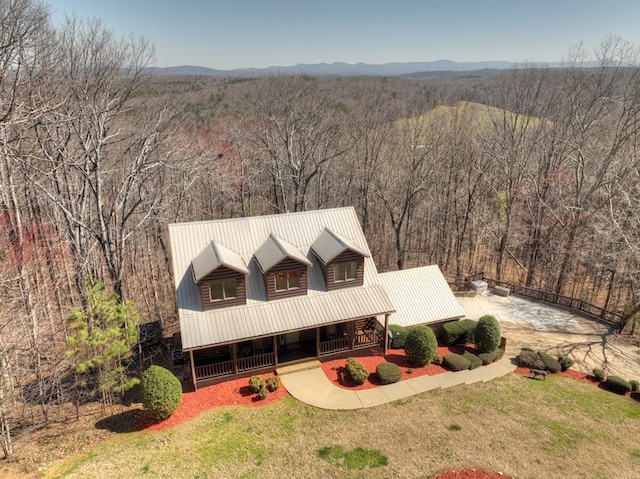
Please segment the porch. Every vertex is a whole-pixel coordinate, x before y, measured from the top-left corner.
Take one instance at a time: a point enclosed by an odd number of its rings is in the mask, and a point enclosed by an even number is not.
[[[375,347],[385,349],[385,328],[375,317],[289,332],[268,337],[254,339],[189,351],[192,382],[196,388],[215,384],[234,377],[244,377],[274,371],[278,366],[313,359],[333,359],[338,356],[347,357],[358,350]]]

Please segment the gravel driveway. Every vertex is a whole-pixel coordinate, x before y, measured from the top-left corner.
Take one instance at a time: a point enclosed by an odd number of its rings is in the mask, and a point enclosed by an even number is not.
[[[503,297],[488,292],[478,296],[457,298],[463,309],[467,318],[476,319],[486,314],[493,314],[499,321],[503,331],[503,336],[507,338],[507,356],[515,357],[522,346],[528,346],[534,349],[545,351],[555,356],[568,355],[575,359],[574,369],[590,373],[593,368],[602,368],[609,374],[619,375],[628,380],[640,380],[640,349],[620,339],[615,333],[615,327],[540,303],[513,296]]]

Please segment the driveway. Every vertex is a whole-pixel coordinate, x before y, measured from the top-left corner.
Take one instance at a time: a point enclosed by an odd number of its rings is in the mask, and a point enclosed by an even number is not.
[[[507,339],[507,356],[512,357],[517,355],[521,347],[527,346],[533,349],[545,351],[555,356],[567,355],[575,359],[574,369],[590,373],[593,368],[602,368],[609,374],[619,375],[628,380],[640,380],[640,349],[618,338],[612,326],[540,303],[513,296],[503,297],[488,292],[478,296],[457,298],[468,318],[477,319],[486,314],[492,314],[499,320],[504,335]]]

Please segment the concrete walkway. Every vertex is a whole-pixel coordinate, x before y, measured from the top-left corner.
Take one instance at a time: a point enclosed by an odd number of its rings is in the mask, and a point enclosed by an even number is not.
[[[279,369],[278,373],[284,386],[291,395],[302,402],[322,409],[339,410],[359,409],[371,407],[402,399],[431,390],[479,382],[485,382],[513,372],[515,366],[506,356],[499,361],[476,369],[457,372],[447,372],[431,376],[426,375],[371,389],[355,391],[349,390],[336,386],[328,379],[317,361],[300,365],[301,369],[294,372],[289,372],[285,369]]]

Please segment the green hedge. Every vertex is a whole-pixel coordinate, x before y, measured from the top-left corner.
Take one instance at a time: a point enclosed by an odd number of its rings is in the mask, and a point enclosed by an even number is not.
[[[593,376],[597,381],[602,382],[606,380],[607,376],[604,370],[603,370],[599,368],[596,368],[592,370]]]
[[[388,328],[389,332],[391,333],[391,337],[389,347],[392,349],[403,349],[406,337],[409,333],[409,329],[399,325],[390,324]]]
[[[455,353],[445,354],[443,358],[443,363],[449,370],[454,371],[460,371],[465,370],[470,368],[471,364],[469,360],[463,356]]]
[[[266,388],[271,392],[275,391],[279,388],[280,384],[280,380],[279,376],[271,376],[266,379],[265,384]]]
[[[632,380],[628,382],[631,384],[631,390],[632,392],[636,392],[640,390],[640,382],[636,380]]]
[[[573,366],[574,362],[574,361],[571,357],[567,356],[561,356],[557,359],[561,367],[561,371],[563,371],[563,372],[567,370]]]
[[[516,358],[517,362],[520,367],[524,367],[545,370],[545,365],[543,361],[540,356],[536,352],[529,349],[521,349],[520,353]]]
[[[605,384],[604,382],[606,388],[610,390],[619,394],[626,394],[632,390],[632,385],[626,380],[618,376],[612,376],[607,377]]]
[[[446,345],[451,346],[459,344],[470,344],[474,343],[474,333],[478,322],[466,318],[465,320],[446,323],[443,325],[444,335],[444,340]]]
[[[358,362],[352,358],[348,358],[346,362],[346,369],[354,383],[359,385],[364,383],[367,379],[369,377],[369,373],[365,366]]]
[[[405,343],[405,351],[407,358],[411,364],[418,366],[423,366],[430,363],[436,357],[438,345],[437,340],[433,331],[430,327],[422,325],[411,328],[406,338]]]
[[[497,350],[487,353],[482,353],[478,354],[478,356],[482,361],[484,365],[490,364],[494,362],[495,362],[498,350]]]
[[[382,384],[389,384],[397,382],[402,378],[402,372],[399,366],[393,363],[385,362],[379,364],[376,368],[376,373],[379,379]]]
[[[249,380],[249,384],[248,386],[251,392],[254,393],[259,393],[259,392],[265,385],[265,380],[259,376],[252,376]]]
[[[552,373],[559,373],[562,369],[560,362],[552,356],[545,352],[541,351],[537,353],[543,362],[546,370]]]
[[[491,315],[485,315],[480,318],[475,329],[474,340],[477,350],[481,353],[486,353],[494,351],[500,346],[502,334],[500,325],[497,319]]]
[[[182,387],[180,382],[172,372],[160,366],[152,365],[142,374],[140,385],[140,396],[144,409],[151,418],[158,420],[166,419],[174,413],[181,403],[182,395]]]
[[[473,370],[474,369],[479,367],[483,365],[483,360],[479,357],[467,351],[465,351],[462,356],[467,359],[470,363],[469,369]]]

